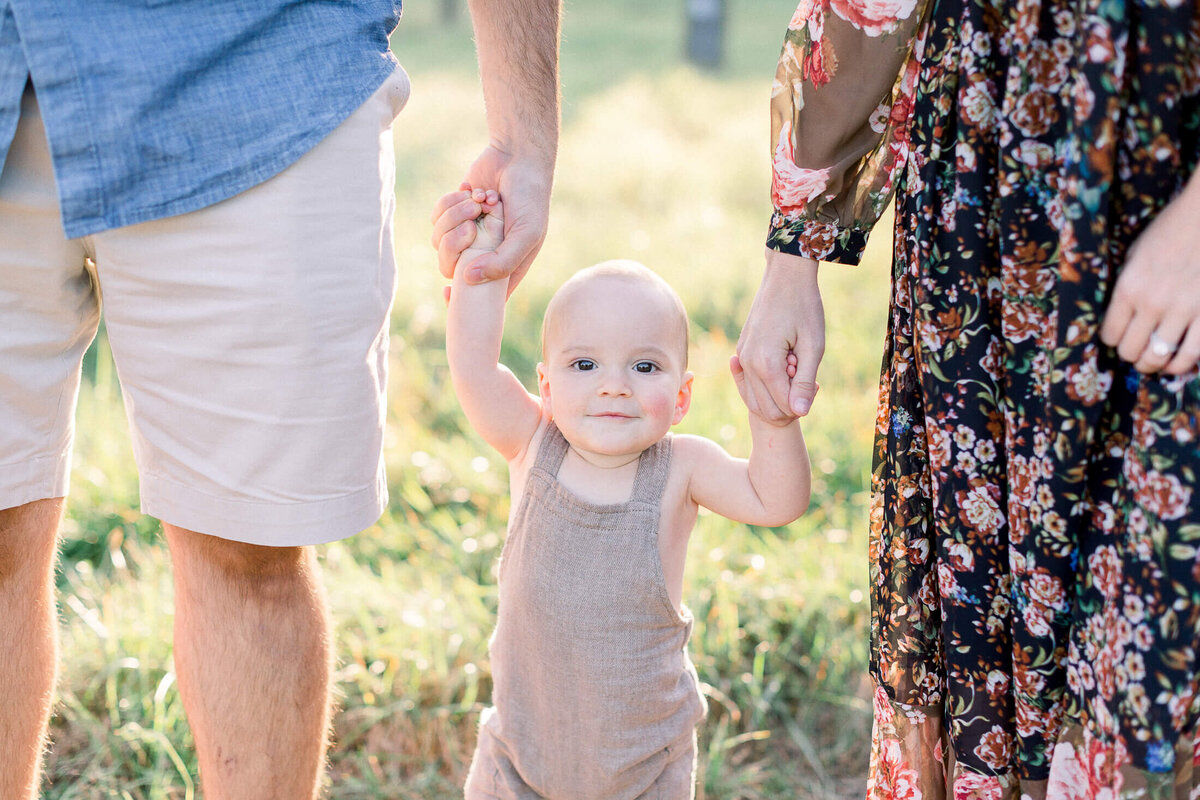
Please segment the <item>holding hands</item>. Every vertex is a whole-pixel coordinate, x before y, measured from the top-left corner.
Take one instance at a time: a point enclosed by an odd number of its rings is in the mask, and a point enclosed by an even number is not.
[[[824,349],[824,319],[820,296],[816,286],[816,263],[768,250],[768,268],[740,338],[736,354],[730,358],[730,368],[742,400],[753,415],[774,426],[785,426],[807,413],[819,387],[814,378]],[[459,264],[467,270],[466,283],[477,283],[477,271],[497,262],[493,259],[509,242],[499,192],[475,188],[464,182],[457,191],[447,193],[434,204],[432,244],[438,253],[439,271],[448,278],[454,278]],[[508,293],[515,287],[515,280],[509,280]],[[496,280],[487,272],[487,280]]]
[[[488,202],[495,204],[501,194],[506,198],[508,211],[498,244],[464,262],[467,282],[473,284],[512,278],[509,282],[510,294],[525,275],[544,240],[548,224],[551,166],[533,159],[514,157],[490,145],[471,166],[460,191],[443,196],[434,207],[435,223],[444,210],[455,209],[446,224],[457,218],[460,223],[475,217],[466,215],[474,208],[476,216],[482,211],[490,214]],[[439,266],[442,273],[448,279],[453,277],[454,261],[447,262],[440,256],[439,231],[435,226],[434,246],[439,249]],[[473,186],[495,186],[490,190],[472,189]]]
[[[1184,192],[1165,207],[1130,250],[1100,331],[1100,338],[1140,372],[1179,375],[1194,370],[1200,362],[1200,223],[1200,179],[1192,178]],[[764,276],[745,322],[731,366],[740,394],[752,413],[777,426],[808,413],[819,387],[815,376],[824,351],[824,313],[817,281],[817,261],[767,250]]]
[[[482,257],[499,252],[506,243],[504,228],[505,221],[498,191],[475,188],[464,182],[458,191],[447,193],[435,203],[432,218],[433,223],[432,244],[438,254],[440,272],[449,279],[454,279],[457,264],[461,261],[469,273],[465,276],[468,283],[484,282],[471,279],[471,272],[481,269],[479,262],[490,263]]]
[[[768,250],[763,278],[739,338],[736,355],[731,360],[731,368],[740,393],[751,413],[775,425],[784,425],[808,413],[819,387],[816,381],[816,373],[824,351],[824,312],[817,282],[817,261]]]

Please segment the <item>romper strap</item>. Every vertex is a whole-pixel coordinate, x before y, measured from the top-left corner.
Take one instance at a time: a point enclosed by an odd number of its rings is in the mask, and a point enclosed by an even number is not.
[[[664,438],[647,449],[641,454],[631,496],[631,501],[638,501],[656,505],[660,503],[664,491],[672,457],[672,436],[669,432]]]
[[[560,467],[569,449],[569,445],[553,421],[549,421],[547,429],[543,437],[535,463],[534,468],[540,468],[546,471],[552,478],[556,477]]]

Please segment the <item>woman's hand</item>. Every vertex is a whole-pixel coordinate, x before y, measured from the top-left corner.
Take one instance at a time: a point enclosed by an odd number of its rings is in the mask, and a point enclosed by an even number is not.
[[[1168,204],[1131,246],[1100,331],[1101,340],[1115,348],[1123,360],[1133,363],[1138,371],[1149,373],[1161,371],[1176,375],[1193,370],[1200,359],[1200,183],[1194,175],[1183,193]]]
[[[808,413],[817,390],[816,373],[824,351],[824,316],[817,279],[817,261],[767,250],[763,278],[739,338],[736,357],[731,364],[741,392],[750,412],[774,424],[780,424]]]

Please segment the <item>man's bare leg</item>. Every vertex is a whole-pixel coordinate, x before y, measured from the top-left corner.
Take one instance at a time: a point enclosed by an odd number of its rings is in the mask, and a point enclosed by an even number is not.
[[[57,625],[53,591],[53,573],[58,527],[65,501],[55,497],[0,511],[0,799],[27,800],[36,799],[56,676],[57,660]]]
[[[308,800],[317,794],[324,758],[329,720],[332,653],[326,601],[313,548],[268,548],[239,543],[164,525],[173,560],[175,581],[175,663],[182,700],[196,741],[202,783],[207,800]]]

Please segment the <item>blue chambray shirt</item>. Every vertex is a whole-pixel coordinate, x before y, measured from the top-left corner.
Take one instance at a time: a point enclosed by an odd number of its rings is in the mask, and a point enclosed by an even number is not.
[[[239,193],[282,171],[328,134],[381,85],[395,67],[387,39],[399,20],[402,0],[0,0],[0,166],[6,159],[17,124],[24,85],[31,78],[44,122],[57,180],[65,235],[72,238],[138,222],[196,210]]]

